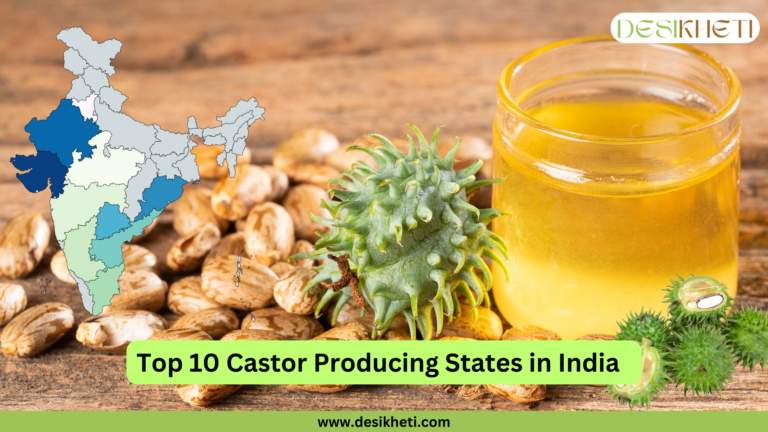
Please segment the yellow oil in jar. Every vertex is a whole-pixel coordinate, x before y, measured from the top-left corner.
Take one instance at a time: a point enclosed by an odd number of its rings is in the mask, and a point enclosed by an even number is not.
[[[494,176],[507,179],[494,187],[493,206],[512,215],[494,220],[494,231],[508,242],[510,281],[506,282],[498,266],[494,266],[494,299],[504,317],[514,325],[534,324],[551,330],[567,340],[594,333],[613,334],[617,331],[617,321],[623,319],[628,311],[644,309],[666,310],[662,290],[675,275],[706,274],[727,284],[734,296],[737,281],[738,239],[738,149],[694,179],[679,182],[679,187],[670,187],[668,182],[655,193],[653,184],[645,186],[646,193],[635,195],[628,189],[637,186],[610,183],[611,194],[604,194],[564,188],[554,183],[542,172],[523,170],[505,148],[504,142],[525,137],[502,137],[503,130],[494,127]],[[675,132],[698,124],[710,117],[711,113],[669,102],[640,98],[612,99],[551,104],[526,111],[531,117],[555,128],[589,135],[619,137],[648,136]],[[606,166],[624,163],[618,151],[616,158],[603,161]],[[623,187],[627,188],[626,194],[616,192]],[[535,145],[548,145],[545,139]]]

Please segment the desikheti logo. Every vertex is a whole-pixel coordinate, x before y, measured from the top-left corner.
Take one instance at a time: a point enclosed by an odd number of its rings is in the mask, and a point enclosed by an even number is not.
[[[621,13],[614,18],[611,24],[611,33],[616,40],[623,43],[747,43],[753,41],[759,33],[760,25],[758,21],[752,14],[746,13]]]

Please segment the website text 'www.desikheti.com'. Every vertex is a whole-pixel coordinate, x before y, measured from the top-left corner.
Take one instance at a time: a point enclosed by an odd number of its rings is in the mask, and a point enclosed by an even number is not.
[[[332,428],[388,428],[392,427],[409,428],[450,428],[450,419],[424,419],[420,420],[416,417],[400,418],[393,416],[380,416],[372,418],[366,418],[362,416],[356,419],[330,419],[332,418],[317,419],[318,427],[323,428],[327,427]]]

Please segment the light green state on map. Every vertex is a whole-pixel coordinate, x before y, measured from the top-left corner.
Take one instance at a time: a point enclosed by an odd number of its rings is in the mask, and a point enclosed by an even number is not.
[[[51,206],[51,214],[54,224],[55,233],[57,240],[63,241],[69,231],[76,229],[98,213],[100,208],[107,203],[118,205],[121,212],[126,205],[126,184],[116,184],[97,187],[95,183],[86,188],[66,183],[63,192],[59,197],[50,200]]]
[[[131,226],[115,233],[109,237],[93,241],[92,245],[89,249],[89,252],[94,259],[102,261],[108,268],[114,267],[122,263],[122,247],[123,243],[130,241],[133,237],[141,234],[144,230],[161,212],[161,210],[153,210],[151,213],[140,220],[135,222],[131,222]]]
[[[132,222],[130,227],[122,230],[105,239],[94,240],[87,250],[92,259],[105,264],[108,268],[97,273],[95,280],[89,280],[85,282],[93,298],[94,304],[92,312],[95,315],[101,313],[103,307],[111,304],[112,297],[120,292],[118,280],[124,268],[124,264],[122,256],[122,244],[129,241],[135,236],[142,234],[145,228],[160,214],[162,210],[153,210],[150,214],[138,221]]]
[[[105,264],[101,261],[93,261],[89,252],[92,242],[95,238],[95,232],[97,224],[97,216],[94,215],[85,225],[66,233],[63,250],[66,257],[68,269],[73,271],[77,277],[87,282],[95,279],[97,272],[106,268]],[[77,213],[77,210],[72,211]]]
[[[96,315],[102,312],[103,307],[111,304],[112,297],[119,292],[119,285],[118,280],[124,269],[124,264],[98,272],[96,279],[85,283],[93,297],[94,304],[92,313]]]

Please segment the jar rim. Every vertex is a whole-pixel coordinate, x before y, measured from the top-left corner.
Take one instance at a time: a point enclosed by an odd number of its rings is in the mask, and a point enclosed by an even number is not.
[[[645,44],[664,49],[674,48],[696,56],[705,61],[716,70],[724,78],[728,88],[728,97],[719,111],[710,117],[699,123],[670,133],[632,137],[618,137],[584,134],[557,128],[535,119],[520,108],[509,93],[509,83],[515,73],[529,61],[547,52],[564,46],[596,42],[615,41],[613,36],[608,35],[573,38],[552,43],[525,53],[514,60],[505,67],[500,77],[497,90],[499,101],[509,113],[525,124],[546,133],[568,139],[577,141],[610,145],[645,144],[678,139],[686,136],[695,134],[712,127],[726,119],[734,111],[738,108],[741,95],[741,85],[733,71],[715,57],[702,51],[685,44]]]

